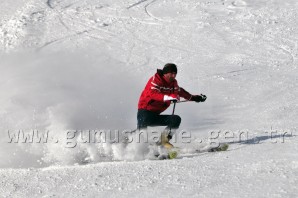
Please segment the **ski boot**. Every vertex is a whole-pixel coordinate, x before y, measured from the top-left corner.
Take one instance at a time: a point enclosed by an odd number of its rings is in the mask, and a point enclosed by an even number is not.
[[[169,135],[165,132],[164,131],[161,135],[160,142],[161,142],[161,146],[162,146],[167,149],[170,149],[174,147],[169,141],[172,137],[173,136]]]

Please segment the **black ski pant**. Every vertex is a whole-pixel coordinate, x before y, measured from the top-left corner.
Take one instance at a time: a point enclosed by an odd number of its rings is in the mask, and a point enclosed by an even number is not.
[[[179,128],[181,121],[181,117],[177,115],[161,115],[157,113],[150,111],[142,109],[139,109],[137,115],[137,120],[138,122],[137,126],[139,130],[145,129],[149,126],[167,126],[168,129],[172,129],[174,130]],[[174,134],[168,134],[172,136]]]

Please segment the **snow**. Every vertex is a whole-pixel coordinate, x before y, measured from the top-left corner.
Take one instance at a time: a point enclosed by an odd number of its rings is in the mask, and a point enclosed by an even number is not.
[[[125,1],[119,2],[108,0],[46,0],[42,1],[32,0],[1,0],[0,5],[0,91],[0,146],[0,173],[1,177],[0,190],[1,197],[99,197],[103,196],[124,197],[153,197],[157,196],[172,197],[192,196],[190,197],[296,197],[298,192],[296,185],[298,176],[297,111],[297,81],[298,32],[297,25],[298,3],[294,0],[203,0],[199,1],[155,0]],[[190,144],[179,141],[174,144],[180,147],[178,159],[161,161],[152,159],[152,151],[149,144],[132,143],[127,145],[106,143],[84,143],[84,134],[89,131],[115,131],[134,130],[136,123],[136,108],[139,95],[148,78],[168,61],[178,64],[178,81],[181,86],[193,94],[204,93],[209,97],[205,103],[177,103],[176,112],[183,118],[179,132],[185,131],[190,134]],[[28,134],[34,130],[42,133],[49,131],[50,140],[46,143],[9,143],[8,133],[15,134],[20,130]],[[196,152],[194,150],[203,150],[212,142],[230,142],[229,151],[216,153]],[[172,113],[170,108],[166,113]]]

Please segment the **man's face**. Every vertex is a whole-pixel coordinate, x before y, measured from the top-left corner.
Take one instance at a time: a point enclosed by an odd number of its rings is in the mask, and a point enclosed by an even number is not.
[[[177,74],[173,72],[169,73],[164,74],[164,76],[167,81],[167,82],[171,82],[175,80],[173,79],[175,79]]]

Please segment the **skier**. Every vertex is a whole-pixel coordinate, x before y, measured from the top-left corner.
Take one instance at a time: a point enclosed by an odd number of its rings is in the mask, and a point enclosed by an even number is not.
[[[204,95],[192,95],[182,88],[178,86],[177,80],[175,79],[177,74],[177,66],[172,63],[167,63],[162,70],[158,68],[156,74],[150,78],[141,94],[138,104],[137,125],[139,130],[143,130],[150,126],[166,126],[165,130],[161,133],[161,137],[158,143],[166,148],[171,148],[174,146],[169,142],[173,135],[178,128],[181,122],[181,118],[177,115],[159,115],[164,111],[171,105],[171,101],[176,102],[180,101],[180,97],[190,101],[203,102],[208,98]]]

